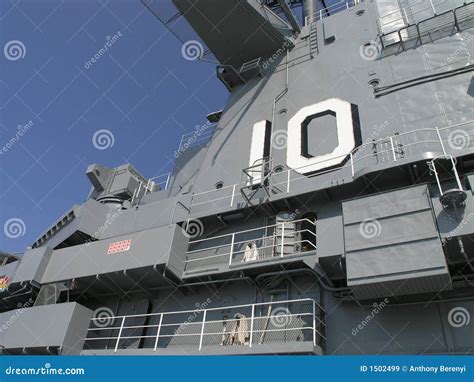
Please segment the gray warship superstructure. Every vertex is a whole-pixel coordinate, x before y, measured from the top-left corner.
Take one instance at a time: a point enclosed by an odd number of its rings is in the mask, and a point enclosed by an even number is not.
[[[183,55],[198,54],[200,60],[216,63],[216,75],[230,93],[223,109],[207,116],[208,122],[185,136],[175,153],[175,171],[156,179],[147,179],[129,164],[114,168],[92,163],[86,173],[93,188],[84,204],[73,206],[20,256],[1,254],[0,276],[2,304],[0,342],[4,354],[162,355],[167,354],[467,354],[473,353],[474,271],[474,76],[474,2],[459,0],[351,0],[338,2],[296,1],[143,0],[143,5],[183,43]]]

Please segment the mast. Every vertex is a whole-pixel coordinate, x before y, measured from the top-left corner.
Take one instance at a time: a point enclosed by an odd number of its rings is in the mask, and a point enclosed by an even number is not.
[[[303,20],[307,19],[305,18],[307,17],[316,14],[317,10],[317,0],[303,0]]]

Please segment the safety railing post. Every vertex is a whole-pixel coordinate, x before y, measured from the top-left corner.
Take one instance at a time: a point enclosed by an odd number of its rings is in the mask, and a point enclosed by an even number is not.
[[[168,187],[171,175],[171,171],[170,174],[169,172],[167,178],[166,182],[164,190],[165,188],[165,190],[169,188]]]
[[[234,184],[232,189],[232,193],[231,198],[230,207],[233,207],[234,199],[235,194],[236,184]]]
[[[288,170],[287,181],[287,193],[291,192],[290,191],[291,170]]]
[[[435,177],[440,193],[441,196],[443,196],[443,192],[440,181],[436,168],[435,160],[433,158],[430,163],[431,163],[430,170],[434,173]]]
[[[437,15],[435,7],[432,0],[429,0],[431,6],[433,10],[433,12],[435,16]]]
[[[118,335],[117,340],[115,347],[114,352],[116,352],[118,348],[121,334],[122,334],[123,328],[125,321],[126,317],[124,316],[122,320]]]
[[[352,177],[354,177],[354,163],[353,152],[350,152],[350,157],[351,169]]]
[[[255,308],[255,304],[252,304],[251,317],[250,330],[249,347],[252,347],[253,335],[254,322]]]
[[[207,313],[207,310],[204,310],[203,314],[203,318],[201,330],[199,346],[199,352],[202,348],[203,338],[205,326],[206,317]]]
[[[285,226],[284,224],[286,223],[282,222],[284,223],[280,223],[282,224],[281,235],[281,257],[283,257],[284,251],[284,236]]]
[[[156,351],[158,345],[159,337],[161,329],[162,322],[163,318],[163,312],[160,316],[159,322],[157,330],[156,338],[155,340],[154,351]]]
[[[456,30],[457,28],[458,32],[461,32],[461,29],[460,29],[458,20],[456,10],[455,8],[453,11],[454,22],[456,27]]]
[[[390,135],[390,143],[393,156],[393,157],[394,162],[398,161],[397,160],[394,144],[392,135],[391,137]]]
[[[229,267],[232,264],[233,250],[235,239],[235,233],[233,233],[231,239],[230,249],[229,258]]]
[[[314,300],[313,301],[313,346],[316,346],[316,304]]]
[[[439,131],[438,127],[435,127],[439,141],[443,152],[444,157],[446,157],[446,152],[444,144]]]
[[[463,189],[458,173],[456,168],[456,164],[453,156],[450,156],[451,161],[452,165],[452,169],[454,173],[455,177],[458,187],[458,189],[463,190]]]

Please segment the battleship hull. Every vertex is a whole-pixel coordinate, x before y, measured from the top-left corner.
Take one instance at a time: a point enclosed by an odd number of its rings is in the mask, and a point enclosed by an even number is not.
[[[217,62],[216,74],[230,94],[223,110],[209,115],[207,123],[183,137],[175,153],[175,171],[158,179],[147,179],[129,164],[112,169],[94,163],[86,171],[93,188],[85,204],[73,206],[19,257],[4,254],[0,272],[3,282],[0,342],[4,354],[81,354],[85,355],[242,354],[471,354],[474,347],[471,315],[474,310],[474,187],[474,82],[473,77],[474,3],[467,1],[344,1],[323,9],[305,1],[303,21],[295,16],[295,7],[285,1],[254,1],[230,2],[174,0],[162,6],[144,5],[181,39],[177,28],[183,21],[198,34],[193,42],[203,48],[198,58]]]

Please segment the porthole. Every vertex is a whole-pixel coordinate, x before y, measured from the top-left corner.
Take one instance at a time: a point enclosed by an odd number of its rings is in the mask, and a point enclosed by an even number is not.
[[[282,165],[279,165],[274,168],[274,173],[279,173],[283,172],[283,168],[284,169]]]
[[[286,115],[288,110],[286,108],[282,108],[284,109],[280,109],[278,112],[278,115],[281,116],[285,115],[285,113]]]
[[[222,189],[224,185],[224,182],[222,181],[220,181],[216,183],[215,186],[216,189]]]
[[[360,10],[356,12],[357,17],[358,16],[362,16],[365,12],[365,10]]]
[[[378,79],[374,79],[370,80],[368,84],[369,84],[370,87],[375,88],[379,86],[380,82],[380,80]]]

